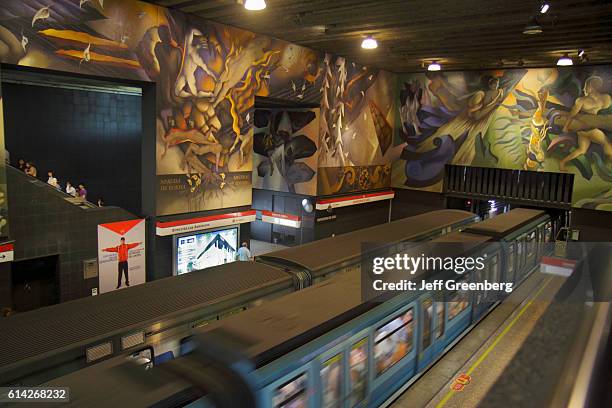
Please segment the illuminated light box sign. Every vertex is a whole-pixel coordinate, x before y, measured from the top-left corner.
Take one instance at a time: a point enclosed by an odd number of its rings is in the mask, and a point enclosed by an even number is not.
[[[335,208],[355,205],[384,200],[389,200],[394,198],[394,191],[383,191],[385,192],[380,192],[349,196],[317,200],[316,207],[317,210],[326,210],[330,208]]]
[[[8,243],[0,245],[0,263],[5,262],[10,262],[14,260],[14,247],[13,243]]]
[[[299,216],[292,215],[288,214],[277,213],[268,211],[262,211],[262,222],[276,224],[296,228],[300,228],[301,224],[301,220]]]
[[[235,261],[239,242],[239,235],[238,226],[186,235],[181,235],[176,238],[175,247],[175,274],[179,275]]]
[[[256,210],[249,210],[249,211],[229,213],[204,217],[166,222],[157,222],[156,227],[156,234],[159,236],[166,236],[201,230],[206,229],[221,227],[255,221],[256,217]]]

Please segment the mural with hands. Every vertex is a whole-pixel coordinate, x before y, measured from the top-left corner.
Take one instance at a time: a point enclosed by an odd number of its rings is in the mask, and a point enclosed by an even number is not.
[[[435,72],[423,74],[402,75],[399,79],[400,86],[398,116],[399,121],[395,144],[401,149],[400,159],[393,164],[393,186],[441,192],[443,171],[445,163],[537,171],[574,173],[573,206],[612,211],[612,66],[583,66],[569,68],[513,69],[482,72]]]
[[[238,29],[210,22],[143,2],[112,0],[7,0],[0,10],[0,58],[2,62],[100,76],[152,82],[156,82],[157,108],[157,214],[162,215],[247,205],[251,204],[251,177],[253,158],[253,104],[255,95],[315,103],[320,102],[320,54],[305,48]]]

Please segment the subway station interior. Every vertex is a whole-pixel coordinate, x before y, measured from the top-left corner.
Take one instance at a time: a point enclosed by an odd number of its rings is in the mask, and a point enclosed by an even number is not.
[[[606,0],[325,0],[2,0],[0,10],[0,407],[319,408],[612,407],[612,2]]]

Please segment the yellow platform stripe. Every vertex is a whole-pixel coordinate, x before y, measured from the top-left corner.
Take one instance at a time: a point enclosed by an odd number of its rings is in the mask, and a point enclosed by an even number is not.
[[[552,277],[547,280],[528,303],[524,305],[522,309],[519,312],[489,346],[485,351],[473,364],[468,370],[466,374],[469,375],[482,363],[501,340],[505,336],[518,320],[526,311],[549,283],[552,279]],[[453,395],[454,395],[456,391],[451,389],[436,406],[436,408],[443,408]]]

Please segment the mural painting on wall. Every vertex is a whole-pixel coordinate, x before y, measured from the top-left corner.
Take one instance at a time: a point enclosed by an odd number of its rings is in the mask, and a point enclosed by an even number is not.
[[[318,176],[318,195],[327,195],[381,188],[390,186],[390,164],[393,157],[397,155],[398,148],[393,146],[394,104],[395,78],[393,74],[352,63],[341,57],[336,57],[326,54],[322,65],[320,137],[321,141]]]
[[[310,195],[317,195],[316,188],[317,154],[319,136],[318,109],[285,110],[281,109],[256,109],[254,120],[254,138],[253,187],[256,188]]]
[[[393,186],[441,192],[444,164],[453,164],[553,172],[571,172],[575,174],[573,197],[573,206],[612,211],[612,70],[609,66],[570,68],[517,69],[486,72],[441,72],[400,76],[399,132],[396,137],[396,148],[402,148],[400,159],[393,164]]]
[[[253,99],[255,95],[314,102],[319,100],[320,74],[319,54],[298,46],[245,31],[202,20],[147,3],[113,0],[72,1],[68,0],[25,0],[5,2],[0,12],[0,57],[2,62],[111,77],[153,81],[157,83],[157,211],[159,215],[230,207],[251,204]]]
[[[5,238],[9,236],[8,215],[7,190],[6,169],[5,165],[6,161],[6,154],[4,138],[4,126],[3,103],[2,93],[0,88],[0,238]]]

